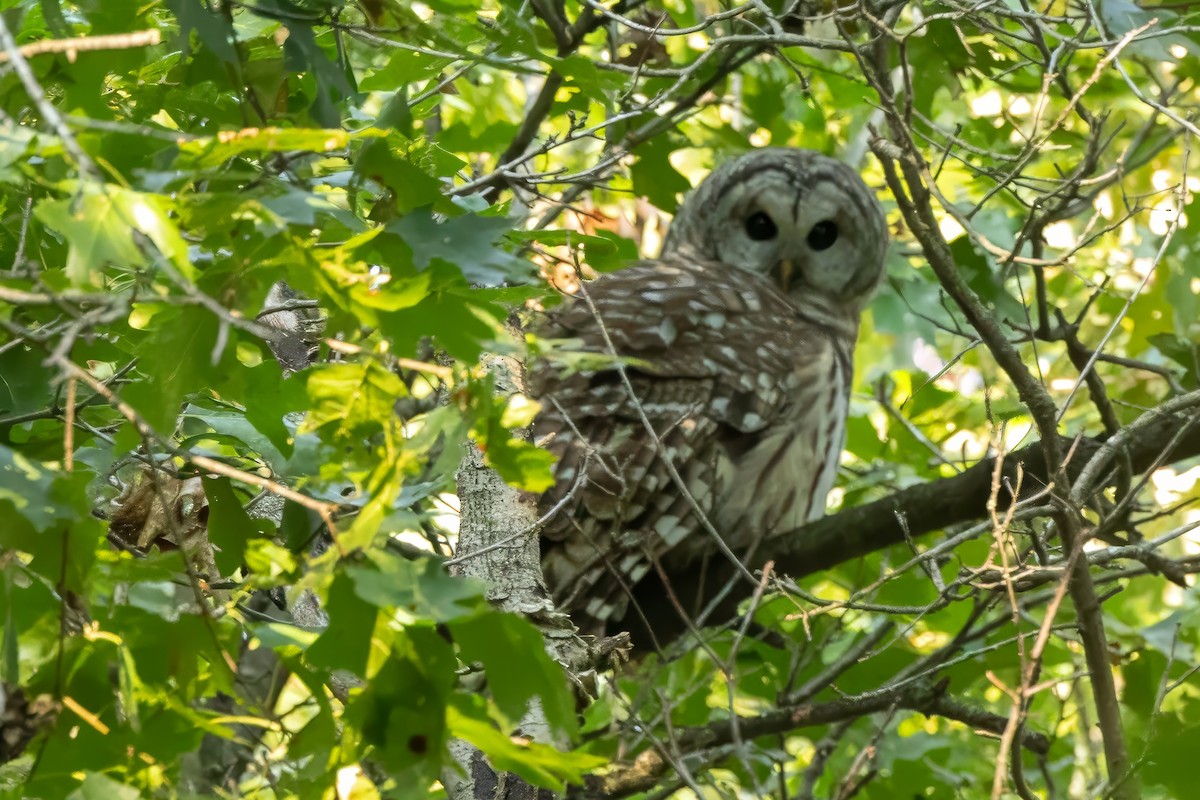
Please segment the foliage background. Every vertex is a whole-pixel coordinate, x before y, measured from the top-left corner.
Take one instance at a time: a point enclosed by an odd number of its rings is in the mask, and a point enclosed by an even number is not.
[[[955,0],[851,5],[662,3],[267,0],[249,2],[0,2],[0,564],[3,568],[4,790],[13,797],[408,797],[439,793],[450,738],[471,741],[500,769],[553,789],[584,782],[587,794],[822,797],[1189,796],[1200,733],[1200,606],[1188,575],[1197,569],[1195,393],[1200,379],[1196,227],[1187,225],[1200,43],[1184,9],[1141,9],[1127,2],[958,4]],[[874,543],[816,575],[801,566],[776,572],[704,646],[645,658],[587,689],[596,698],[577,716],[569,685],[532,622],[488,604],[483,585],[448,577],[435,558],[453,550],[455,469],[468,438],[507,481],[534,492],[546,487],[547,459],[509,430],[528,424],[533,405],[495,397],[481,353],[523,354],[527,343],[504,324],[512,309],[537,306],[580,260],[602,272],[654,251],[679,196],[725,156],[766,144],[816,148],[861,166],[896,225],[887,286],[864,318],[847,452],[833,506],[852,510],[918,488],[1063,432],[1062,452],[1044,451],[1057,487],[1005,512],[1013,473],[989,483],[993,504],[967,498],[951,523],[905,529],[889,507],[871,526],[840,529]],[[326,319],[319,363],[285,378],[259,314],[279,279],[315,301]],[[1055,469],[1082,436],[1142,442],[1094,487]],[[162,520],[146,557],[113,546],[109,524],[145,481],[143,517]],[[267,596],[296,602],[307,589],[320,598],[329,626],[298,625]],[[535,698],[559,748],[511,736]],[[204,566],[165,545],[192,535],[215,548]],[[1171,402],[1166,436],[1142,415]],[[310,547],[322,526],[337,532],[324,553]],[[284,493],[282,513],[266,512],[262,495]],[[179,487],[199,475],[203,501]],[[750,616],[774,636],[746,636]]]

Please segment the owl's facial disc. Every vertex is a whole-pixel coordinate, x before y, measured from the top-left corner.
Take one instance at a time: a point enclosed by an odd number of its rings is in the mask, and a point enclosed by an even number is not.
[[[830,301],[857,314],[882,278],[887,235],[885,219],[872,193],[852,169],[832,159],[804,150],[773,148],[751,152],[722,165],[687,198],[669,232],[663,252],[683,251],[769,277],[795,300]]]
[[[800,299],[814,294],[855,308],[876,286],[882,273],[881,243],[885,238],[881,215],[866,186],[847,169],[807,169],[798,174],[789,169],[767,168],[727,191],[716,205],[717,219],[732,219],[735,224],[714,226],[709,253],[720,261],[773,278],[783,291]],[[816,166],[826,167],[830,162],[821,161]]]

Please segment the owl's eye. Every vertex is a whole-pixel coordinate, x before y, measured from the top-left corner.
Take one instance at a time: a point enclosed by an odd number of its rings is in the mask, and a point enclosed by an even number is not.
[[[776,226],[772,219],[764,212],[758,211],[753,214],[746,219],[744,225],[747,235],[752,239],[758,241],[764,241],[772,239],[776,236],[778,231]]]
[[[810,231],[806,239],[808,244],[813,250],[820,251],[827,249],[833,245],[837,240],[839,233],[836,223],[831,220],[824,220],[816,223]]]

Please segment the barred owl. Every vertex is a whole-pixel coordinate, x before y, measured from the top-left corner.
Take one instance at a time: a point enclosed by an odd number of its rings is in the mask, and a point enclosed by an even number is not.
[[[585,632],[598,633],[626,614],[632,589],[659,565],[677,573],[700,568],[707,558],[748,557],[775,537],[822,515],[842,448],[859,315],[883,276],[887,231],[884,216],[871,191],[850,167],[808,150],[774,148],[755,151],[724,163],[686,198],[667,234],[661,256],[600,277],[563,302],[534,327],[538,335],[575,354],[573,369],[546,359],[530,365],[529,387],[544,405],[534,435],[558,457],[554,486],[539,499],[548,519],[542,532],[543,572],[556,601]],[[728,545],[719,549],[714,532]]]

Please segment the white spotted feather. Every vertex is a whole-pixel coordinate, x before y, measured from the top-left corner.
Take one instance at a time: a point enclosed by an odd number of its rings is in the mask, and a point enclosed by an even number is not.
[[[557,602],[585,631],[597,633],[624,615],[631,590],[657,563],[667,571],[685,569],[726,549],[740,559],[823,514],[843,443],[858,317],[882,277],[887,228],[876,200],[857,175],[840,163],[804,150],[771,149],[752,152],[721,166],[689,196],[670,228],[662,256],[604,276],[582,288],[588,298],[568,297],[533,327],[542,339],[570,341],[570,349],[611,358],[596,370],[570,371],[550,358],[530,364],[530,389],[545,405],[534,432],[558,458],[555,486],[540,499],[544,510],[563,505],[542,531],[544,574]],[[669,460],[684,485],[677,485],[664,461]],[[719,548],[708,528],[715,528],[727,547]]]

